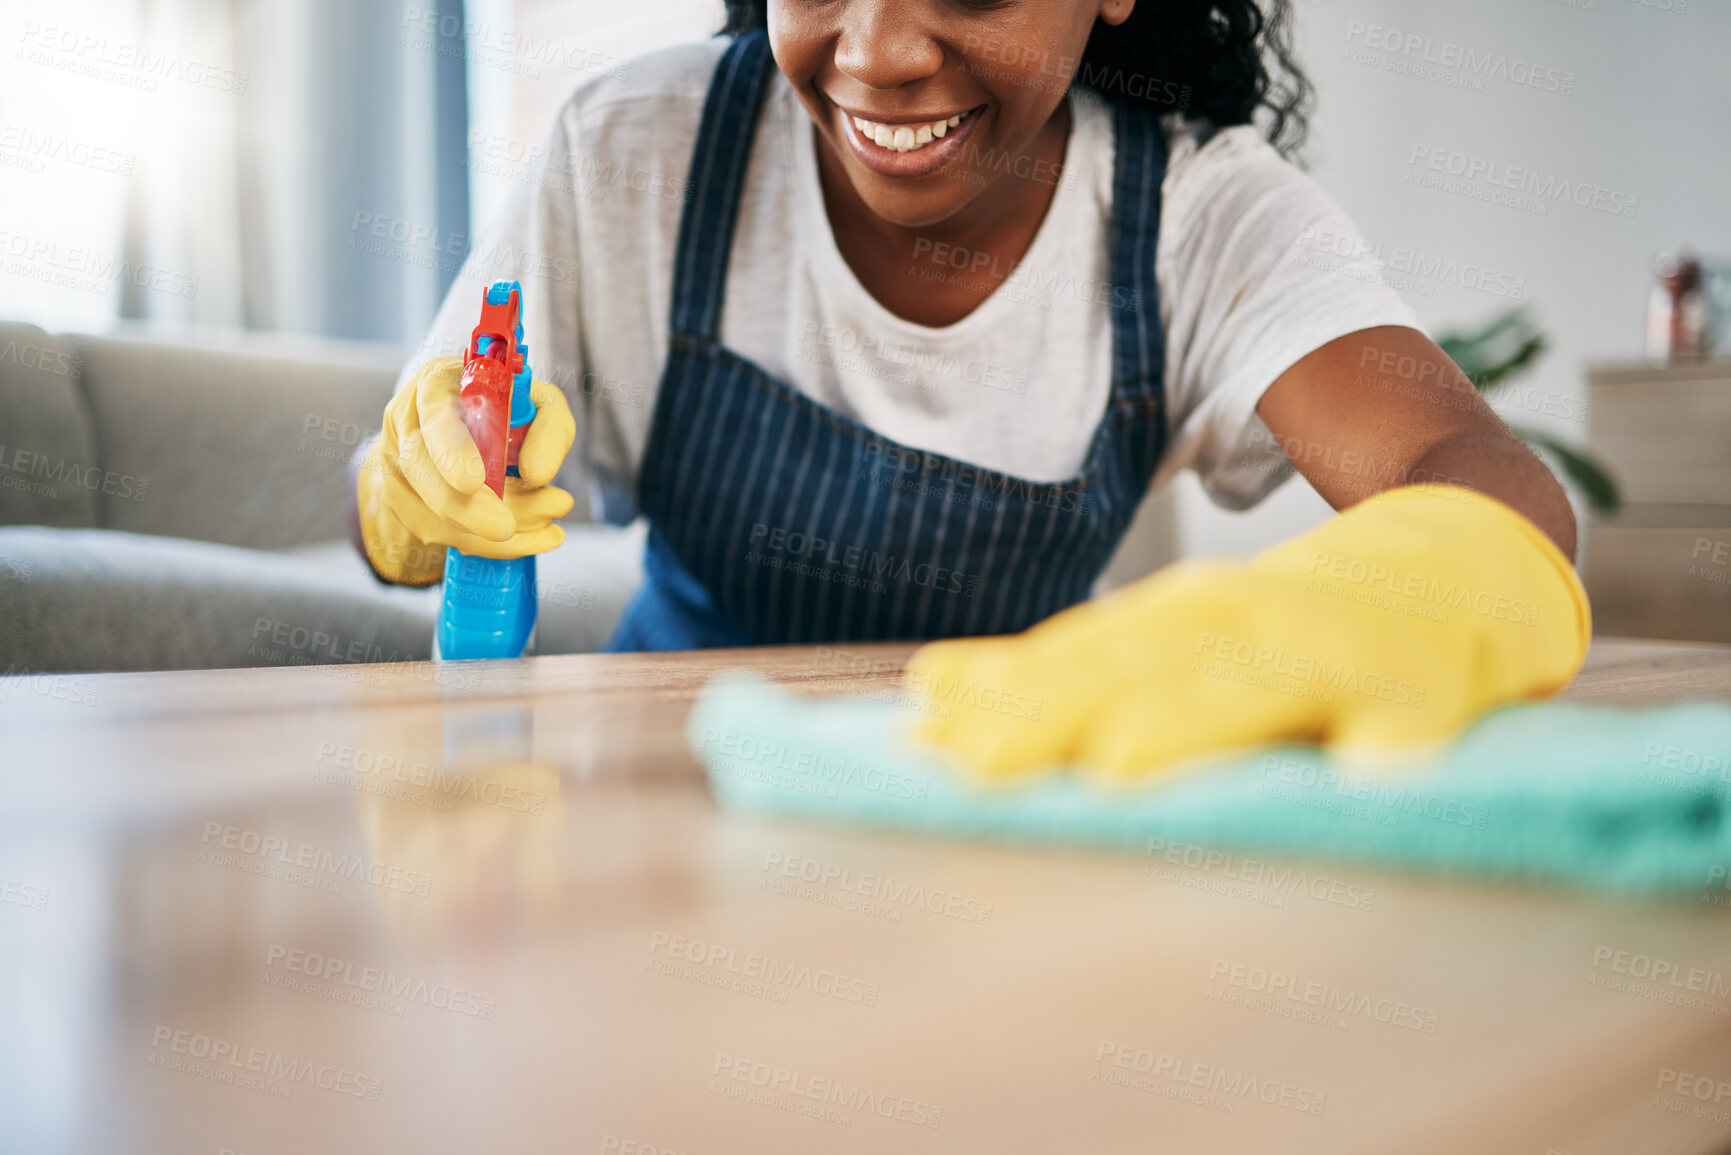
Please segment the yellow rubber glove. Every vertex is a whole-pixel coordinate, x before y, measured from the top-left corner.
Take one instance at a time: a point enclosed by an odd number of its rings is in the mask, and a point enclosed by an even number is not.
[[[1196,756],[1286,741],[1319,742],[1348,755],[1410,752],[1445,742],[1491,706],[1550,696],[1570,682],[1584,658],[1591,632],[1588,601],[1568,558],[1529,520],[1494,499],[1464,488],[1424,484],[1388,491],[1249,561],[1183,561],[1112,593],[1062,612],[1017,636],[936,642],[915,653],[904,677],[907,689],[925,698],[920,736],[978,776],[996,779],[1066,764],[1116,782],[1139,778]]]
[[[538,410],[519,452],[519,478],[506,477],[503,499],[485,486],[482,458],[464,423],[459,400],[462,365],[460,357],[441,357],[427,361],[387,405],[381,434],[363,458],[356,485],[361,532],[369,561],[380,576],[399,585],[428,586],[442,580],[447,545],[474,556],[508,559],[546,552],[563,543],[563,529],[552,522],[570,512],[574,503],[570,492],[549,484],[575,439],[576,424],[560,389],[542,381],[533,382],[530,394]]]

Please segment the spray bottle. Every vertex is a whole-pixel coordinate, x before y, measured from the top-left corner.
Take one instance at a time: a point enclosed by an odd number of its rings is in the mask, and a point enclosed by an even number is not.
[[[502,497],[505,476],[518,476],[518,453],[537,410],[530,396],[532,375],[521,322],[521,288],[518,282],[498,281],[483,292],[481,316],[465,351],[460,398],[465,423],[482,456],[487,486]],[[435,632],[434,659],[514,658],[522,655],[532,639],[537,609],[535,556],[506,560],[469,556],[452,547],[447,551],[442,604]]]

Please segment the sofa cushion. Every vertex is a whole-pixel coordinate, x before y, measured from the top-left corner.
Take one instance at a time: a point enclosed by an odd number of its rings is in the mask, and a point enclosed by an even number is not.
[[[538,557],[536,587],[539,599],[533,647],[538,654],[586,653],[600,650],[609,641],[626,605],[643,581],[642,555],[646,531],[645,521],[623,529],[603,523],[565,523],[566,543],[558,549]],[[342,540],[285,551],[297,560],[317,564],[328,576],[364,589],[379,587],[376,579],[350,543]],[[429,638],[437,608],[436,594],[427,611]]]
[[[121,480],[109,477],[97,457],[90,417],[80,392],[80,361],[74,349],[65,341],[25,324],[0,323],[0,525],[38,525],[62,527],[93,527],[99,524],[99,498],[106,483],[118,491]]]
[[[377,428],[400,366],[400,351],[376,346],[195,331],[172,333],[173,342],[124,334],[75,338],[97,446],[108,474],[134,479],[132,498],[102,492],[100,524],[110,529],[270,549],[332,540],[347,533],[347,462],[357,444]]]
[[[382,586],[347,542],[327,542],[282,553],[113,531],[0,527],[0,674],[154,670],[421,660],[429,657],[440,592]],[[604,644],[641,579],[642,531],[579,523],[568,527],[567,544],[538,560],[538,652],[590,652]]]
[[[356,584],[314,562],[216,544],[107,531],[16,527],[0,529],[0,672],[134,671],[425,659],[429,655],[435,593]]]

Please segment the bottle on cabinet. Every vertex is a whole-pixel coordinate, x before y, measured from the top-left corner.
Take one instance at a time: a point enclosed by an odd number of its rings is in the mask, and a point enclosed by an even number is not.
[[[1699,260],[1686,252],[1661,254],[1655,265],[1658,281],[1649,298],[1646,328],[1646,352],[1649,363],[1660,365],[1694,362],[1704,359],[1708,351],[1708,304]]]

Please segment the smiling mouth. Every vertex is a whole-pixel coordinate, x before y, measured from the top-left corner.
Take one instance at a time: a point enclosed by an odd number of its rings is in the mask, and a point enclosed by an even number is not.
[[[841,135],[860,164],[880,176],[895,179],[921,178],[935,173],[959,157],[968,140],[984,121],[987,106],[982,105],[949,117],[889,124],[858,115],[840,106],[833,106]]]
[[[923,148],[942,138],[976,110],[933,121],[896,124],[887,124],[852,115],[849,119],[863,138],[889,151],[903,153]]]

